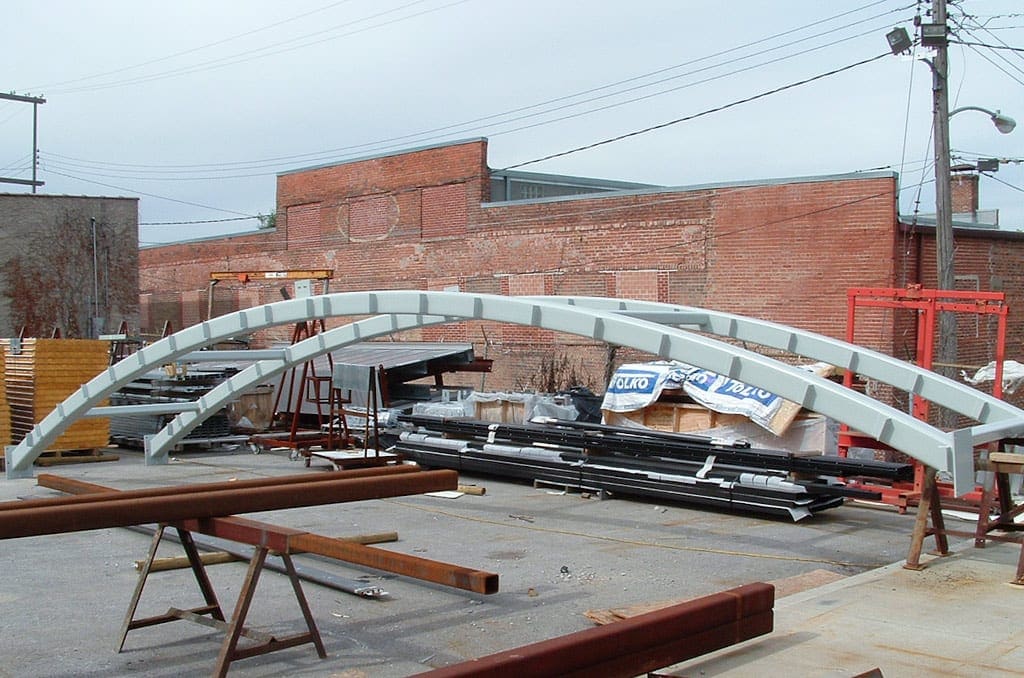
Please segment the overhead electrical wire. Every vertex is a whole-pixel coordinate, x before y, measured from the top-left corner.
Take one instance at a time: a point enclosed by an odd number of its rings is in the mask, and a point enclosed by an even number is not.
[[[454,0],[443,5],[343,33],[302,43],[288,47],[281,47],[291,43],[387,15],[422,3],[429,0],[414,0],[401,6],[303,36],[275,43],[241,53],[155,74],[113,82],[72,88],[58,89],[49,94],[65,94],[94,91],[145,83],[226,67],[288,52],[390,25],[466,3],[471,0]]]
[[[1006,186],[1016,191],[1024,193],[1024,188],[1017,186],[1006,181],[996,176],[990,172],[981,172],[987,177],[993,179],[997,182]]]
[[[203,204],[140,191],[136,189],[119,186],[87,179],[67,174],[49,168],[48,172],[61,176],[84,182],[124,191],[158,199],[187,205],[222,212],[245,216],[251,218],[258,218],[257,215],[249,215],[243,212]]]
[[[228,167],[251,169],[263,166],[279,166],[282,162],[295,161],[314,161],[334,157],[341,153],[363,149],[359,153],[368,153],[367,149],[402,147],[407,144],[391,143],[419,138],[425,142],[470,132],[482,128],[466,126],[568,101],[622,85],[650,78],[660,74],[706,61],[713,58],[741,50],[820,25],[872,7],[886,0],[878,0],[855,10],[851,10],[764,38],[726,49],[710,55],[621,80],[608,84],[502,112],[417,132],[364,143],[307,153],[272,157],[254,160],[213,163],[159,165],[145,164],[109,163],[65,156],[58,156],[64,159],[111,167],[129,167],[150,172],[206,168],[210,171],[229,171]],[[605,98],[668,81],[787,47],[901,11],[914,6],[907,5],[818,34],[708,67],[692,71],[644,85],[614,92],[603,96]],[[429,137],[429,135],[456,128],[460,129],[438,137]],[[537,115],[564,108],[560,107],[535,114]],[[760,65],[772,64],[776,61],[768,61]],[[823,48],[842,41],[837,41],[821,47]],[[595,98],[577,103],[587,103]],[[236,175],[235,177],[259,175]]]
[[[862,64],[867,63],[888,54],[887,52],[885,55],[881,55],[872,59],[861,62],[827,73],[804,80],[763,93],[713,109],[690,116],[666,123],[630,133],[616,138],[603,141],[575,149],[525,163],[521,163],[505,168],[506,169],[510,169],[514,167],[518,167],[554,157],[556,157],[588,148],[591,148],[597,145],[601,145],[627,137],[632,136],[663,127],[671,124],[675,124],[717,111],[754,100],[778,92],[794,87],[811,82],[818,79],[841,72]],[[139,193],[143,195],[147,195],[161,199],[184,203],[206,208],[238,214],[245,214],[231,210],[223,210],[205,205],[199,205],[195,203],[190,203],[186,201],[179,201],[175,199],[157,195],[132,190],[121,187],[81,178],[68,173],[60,172],[60,168],[48,170],[62,176],[66,176],[71,178],[96,184]],[[211,167],[225,167],[225,170],[210,170],[215,172],[220,171],[230,171],[228,166],[233,164],[242,165],[251,165],[262,161],[242,161],[237,163],[209,163],[204,166]],[[621,95],[625,92],[634,91],[643,87],[649,87],[671,79],[673,78],[667,78],[655,83],[650,83],[640,86],[631,88],[601,97],[597,97],[592,100],[594,100],[611,96]],[[835,18],[845,16],[854,12],[880,4],[882,1],[871,3],[857,10],[851,10],[842,14],[807,25],[808,26],[813,26]],[[773,51],[814,38],[805,38],[805,39],[794,41],[782,46],[776,47],[756,53],[761,54],[768,52]],[[830,44],[824,45],[809,49],[799,53],[801,54],[818,49],[821,49],[845,40],[852,39],[851,37],[847,37]],[[90,174],[88,164],[83,165],[79,164],[77,169],[73,169],[68,171],[76,171],[83,174]],[[841,30],[850,26],[866,22],[878,17],[871,17],[871,18],[858,21],[841,28],[829,31],[829,33]],[[163,170],[158,170],[142,169],[155,166],[138,165],[140,166],[135,166],[139,172],[150,172],[165,171]],[[612,85],[608,85],[597,88],[593,88],[584,92],[585,93],[600,91],[619,83],[612,83]],[[639,79],[652,76],[650,74],[646,74],[644,75],[618,82],[634,82]],[[560,97],[551,101],[563,101],[574,96],[579,96],[578,95],[568,95],[565,97]],[[730,63],[744,59],[752,58],[753,55],[747,55],[747,56],[732,60],[724,63]],[[717,64],[717,65],[701,69],[694,72],[699,72],[702,70],[708,70],[712,68],[720,67],[725,64]],[[496,114],[491,116],[487,116],[481,119],[493,119],[506,114]],[[802,29],[793,29],[782,33],[776,35],[786,35]],[[768,63],[773,63],[784,58],[791,58],[796,55],[788,55],[790,56],[783,57],[767,62]],[[137,179],[141,177],[129,177],[121,175],[114,175],[115,178],[130,178]],[[585,114],[593,111],[585,111],[587,112],[577,113],[571,116],[565,116],[568,117],[574,117]],[[765,65],[766,64],[759,64],[759,65],[747,67],[741,70],[750,70],[750,69]],[[512,110],[515,111],[529,110],[533,107],[519,107],[521,108]],[[749,44],[758,44],[773,38],[766,38]],[[260,176],[265,174],[260,174],[258,175],[237,175],[233,178],[240,178],[246,176]],[[303,156],[319,155],[325,152],[321,151],[314,154],[300,154]],[[77,160],[69,158],[71,167],[74,167]],[[706,60],[711,57],[705,57],[705,58],[686,63],[694,63]],[[498,132],[495,134],[502,134],[518,130],[503,130],[505,131]],[[643,97],[636,99],[639,100],[652,96],[656,96],[657,94],[649,94]],[[506,120],[498,124],[509,124],[515,120]],[[528,127],[533,127],[542,124],[549,124],[547,123],[535,123],[527,126]],[[185,168],[194,168],[199,167],[198,165],[184,165]],[[244,219],[252,219],[257,217],[250,215],[245,215]],[[652,73],[661,73],[666,71],[666,69],[661,69]],[[127,166],[126,164],[110,163],[107,165],[116,165]],[[627,102],[621,102],[614,105],[621,105],[632,102],[632,100]],[[282,158],[295,158],[300,156],[282,156]],[[205,221],[202,223],[215,223],[214,219],[209,221]],[[539,115],[552,112],[550,110],[537,114]],[[718,54],[727,53],[734,50],[726,50]],[[725,77],[731,74],[720,75],[713,79],[720,77]],[[445,126],[447,127],[437,129],[449,129],[454,126]],[[543,103],[534,105],[534,107],[538,107],[544,105]],[[112,176],[110,175],[99,175],[96,173],[92,173],[93,175],[104,176]],[[886,12],[885,14],[889,14],[897,10],[891,10],[890,12]],[[415,135],[406,135],[402,138],[406,138]],[[162,166],[167,169],[175,166]],[[214,177],[217,178],[230,178],[228,177]],[[359,146],[365,146],[369,144],[363,144]],[[595,110],[602,110],[600,107]],[[683,86],[693,86],[692,84]],[[53,162],[52,157],[49,162]],[[82,161],[88,163],[92,161]],[[549,122],[558,122],[556,120]],[[182,179],[186,177],[181,177],[178,179]],[[340,149],[331,149],[334,150],[342,150]],[[877,15],[881,17],[885,15]],[[580,105],[578,103],[572,105]],[[368,142],[372,144],[376,142]],[[166,176],[163,180],[167,180]],[[682,76],[675,76],[678,77],[684,77]],[[684,76],[689,74],[683,74]],[[462,133],[461,131],[457,133]]]
[[[261,172],[225,175],[175,176],[165,176],[171,174],[180,174],[184,171],[167,167],[160,169],[135,169],[130,173],[117,170],[95,171],[94,162],[67,159],[52,159],[51,154],[46,154],[47,158],[55,167],[88,175],[109,178],[160,181],[202,181],[269,176],[275,172]],[[869,32],[847,37],[824,45],[817,46],[697,81],[623,101],[576,112],[551,119],[503,130],[488,130],[488,136],[494,137],[566,120],[659,96],[772,64],[832,46],[841,42],[872,33],[877,29],[873,29]],[[611,95],[603,95],[595,98],[542,111],[542,115],[551,112],[604,98]],[[503,121],[497,124],[507,124],[539,114],[531,114]],[[467,128],[443,136],[455,134],[465,134],[480,128]],[[377,151],[403,147],[403,143],[376,149]],[[233,168],[206,170],[213,172],[227,172]],[[139,174],[159,174],[164,176],[139,176]],[[689,75],[704,69],[682,75]]]
[[[247,221],[255,219],[260,219],[260,216],[247,216],[216,219],[178,221],[150,222],[140,222],[137,226],[157,226],[180,225],[193,225],[219,223],[241,221]]]
[[[503,170],[512,169],[560,157],[616,142],[702,117],[763,98],[784,91],[826,78],[878,60],[892,55],[889,51],[876,56],[770,90],[693,114],[606,139],[545,156],[507,166]]]
[[[1024,54],[1024,48],[1008,46],[1006,45],[995,45],[979,42],[974,42],[958,40],[953,39],[948,42],[967,46],[978,47],[984,47],[993,50],[1009,50],[1020,54]]]
[[[197,52],[236,40],[298,20],[340,5],[349,3],[355,0],[340,0],[300,14],[254,29],[209,43],[183,50],[135,64],[95,74],[43,85],[38,85],[28,89],[38,91],[44,91],[50,88],[88,81],[133,70]]]

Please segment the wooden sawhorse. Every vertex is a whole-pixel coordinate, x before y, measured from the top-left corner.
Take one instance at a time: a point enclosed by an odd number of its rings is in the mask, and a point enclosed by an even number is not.
[[[296,572],[290,555],[284,552],[278,553],[282,559],[307,626],[307,631],[279,638],[245,628],[245,622],[265,560],[271,552],[267,546],[256,546],[233,613],[230,620],[226,620],[196,547],[190,530],[174,525],[206,604],[189,610],[170,608],[166,614],[136,619],[135,614],[154,559],[167,525],[161,523],[154,534],[148,556],[140,570],[139,578],[122,626],[119,653],[123,648],[128,632],[132,630],[178,620],[188,620],[225,631],[226,635],[222,643],[213,675],[221,678],[227,674],[230,664],[234,661],[309,643],[314,645],[320,658],[326,658],[326,653]],[[255,644],[239,647],[241,635],[254,640]]]
[[[1024,511],[1024,503],[1014,505],[1008,475],[1024,473],[1024,455],[993,452],[978,461],[978,469],[990,473],[984,484],[977,525],[974,533],[946,529],[941,511],[940,495],[936,488],[935,469],[925,468],[924,487],[918,510],[905,569],[923,570],[920,557],[926,536],[934,536],[936,541],[935,555],[945,556],[949,553],[947,535],[974,537],[976,548],[984,548],[987,540],[1021,544],[1021,552],[1012,584],[1024,585],[1024,525],[1016,523],[1014,519]],[[998,503],[998,516],[989,517],[994,503]],[[999,535],[990,534],[994,529],[1015,534]]]

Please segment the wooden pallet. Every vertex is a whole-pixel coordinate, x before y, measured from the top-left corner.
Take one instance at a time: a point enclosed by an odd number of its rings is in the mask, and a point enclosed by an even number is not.
[[[35,462],[36,465],[45,467],[66,464],[114,461],[120,460],[118,455],[110,454],[101,449],[93,449],[89,450],[54,450],[45,452],[38,457]]]

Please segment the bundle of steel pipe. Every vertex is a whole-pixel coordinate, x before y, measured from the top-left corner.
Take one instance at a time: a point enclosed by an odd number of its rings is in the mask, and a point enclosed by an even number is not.
[[[706,437],[601,425],[586,425],[562,420],[546,419],[544,424],[519,425],[455,419],[423,415],[399,415],[399,421],[441,433],[493,441],[500,439],[528,445],[537,444],[555,445],[586,452],[592,456],[600,454],[667,457],[701,462],[711,455],[724,464],[797,473],[837,476],[866,476],[895,480],[908,480],[913,478],[913,465],[829,456],[802,457],[780,450],[753,449],[746,443],[725,443]]]
[[[774,586],[762,583],[754,583],[594,628],[520,647],[436,670],[423,675],[433,678],[457,678],[486,675],[490,678],[556,678],[601,676],[629,678],[690,659],[771,632],[773,628]]]
[[[451,446],[453,440],[406,433],[392,449],[426,466],[545,482],[583,490],[605,491],[613,494],[675,501],[724,509],[736,509],[800,520],[822,510],[843,505],[842,496],[814,493],[782,477],[757,474],[748,479],[735,475],[731,481],[713,472],[702,478],[677,469],[672,473],[626,468],[602,457],[591,457],[574,452],[547,451],[547,459],[530,454],[517,454],[507,445],[483,445],[474,441],[464,441],[461,447]],[[538,448],[521,448],[526,453]]]

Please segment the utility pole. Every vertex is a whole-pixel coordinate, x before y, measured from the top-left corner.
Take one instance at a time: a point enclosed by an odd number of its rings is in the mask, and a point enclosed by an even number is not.
[[[946,0],[932,0],[932,25],[922,27],[922,38],[924,43],[925,30],[931,27],[933,34],[929,43],[936,49],[931,64],[933,75],[933,125],[935,170],[937,288],[945,290],[955,289],[954,256],[950,175],[949,111],[948,94],[947,18]],[[939,337],[936,360],[940,373],[950,374],[957,359],[957,326],[955,313],[943,311],[939,318]]]
[[[46,102],[45,98],[19,95],[12,93],[0,93],[0,100],[6,100],[33,104],[32,156],[32,179],[28,180],[15,178],[0,177],[0,183],[9,183],[27,185],[32,186],[32,193],[36,193],[36,188],[45,184],[37,179],[38,151],[38,105]]]

